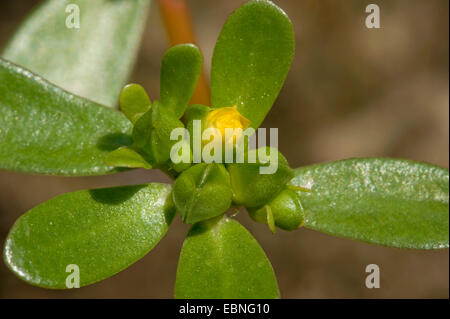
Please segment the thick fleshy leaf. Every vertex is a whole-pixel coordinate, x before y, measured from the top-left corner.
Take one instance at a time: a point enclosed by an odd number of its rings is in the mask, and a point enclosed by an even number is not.
[[[45,1],[26,19],[3,52],[3,57],[36,73],[59,86],[71,92],[108,106],[113,106],[117,105],[120,90],[125,85],[135,60],[147,15],[149,4],[149,0],[60,0],[58,1]],[[79,13],[80,28],[76,28],[77,19],[76,14]]]
[[[200,299],[204,298],[211,299],[231,298],[236,299],[242,299],[279,298],[279,292],[273,269],[263,250],[252,236],[244,227],[234,220],[227,217],[221,217],[197,224],[192,227],[183,245],[179,261],[176,278],[175,293],[176,298]]]
[[[139,118],[146,112],[151,108],[151,102],[145,90],[141,85],[132,83],[127,85],[122,89],[119,100],[120,109],[127,117],[132,123],[136,123]]]
[[[131,124],[122,113],[70,94],[51,84],[30,72],[4,60],[0,59],[0,169],[32,173],[55,175],[98,175],[117,171],[112,167],[108,166],[103,162],[107,153],[119,147],[131,143]]]
[[[16,275],[30,284],[46,288],[59,289],[67,289],[66,282],[71,272],[65,272],[69,264],[78,266],[81,287],[107,278],[126,268],[149,252],[164,235],[174,215],[174,209],[169,196],[170,186],[161,184],[149,184],[82,191],[65,194],[50,200],[30,210],[19,219],[11,230],[6,240],[4,251],[4,258],[7,265]]]
[[[193,93],[202,69],[202,56],[198,48],[192,44],[180,44],[169,49],[165,54],[162,60],[160,86],[161,86],[160,95],[161,103],[172,111],[178,119],[183,115],[186,108]]]
[[[256,129],[261,123],[272,106],[284,82],[292,61],[294,50],[294,34],[290,20],[284,12],[270,1],[250,1],[242,6],[231,15],[221,32],[213,54],[211,76],[211,95],[213,107],[230,107],[236,105],[240,113],[251,121],[251,126]]]
[[[378,158],[351,159],[316,165],[296,169],[293,184],[310,188],[312,192],[299,192],[305,211],[305,226],[329,234],[376,244],[403,248],[430,249],[449,248],[449,173],[447,169],[423,163],[405,160]]]

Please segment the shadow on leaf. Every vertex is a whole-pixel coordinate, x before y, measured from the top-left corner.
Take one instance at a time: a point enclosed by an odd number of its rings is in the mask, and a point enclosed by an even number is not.
[[[142,185],[124,186],[111,188],[97,189],[89,190],[90,194],[95,201],[105,204],[116,205],[120,204],[128,200],[136,193],[141,189],[148,185]]]
[[[99,138],[97,144],[98,148],[104,151],[112,151],[120,147],[125,146],[129,146],[131,145],[133,141],[131,136],[123,133],[111,133],[106,135]]]

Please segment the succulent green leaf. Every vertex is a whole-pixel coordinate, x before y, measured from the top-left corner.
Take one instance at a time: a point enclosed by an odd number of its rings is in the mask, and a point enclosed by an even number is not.
[[[292,184],[312,189],[309,193],[299,193],[305,209],[305,226],[325,233],[370,243],[401,248],[436,249],[449,247],[449,173],[447,169],[423,163],[406,160],[379,158],[363,158],[359,159],[351,159],[316,165],[296,169]]]
[[[192,44],[180,44],[169,49],[165,54],[162,60],[160,86],[160,96],[161,102],[166,108],[171,109],[178,119],[183,115],[196,86],[202,67],[202,56],[198,48]]]
[[[115,172],[115,168],[105,165],[104,160],[107,153],[117,148],[131,143],[131,125],[124,115],[119,112],[68,93],[26,70],[0,58],[0,169],[31,173],[74,176],[89,175],[97,175]]]
[[[292,24],[286,14],[270,1],[248,1],[231,15],[223,28],[215,47],[212,61],[211,80],[211,92],[212,104],[213,108],[237,106],[238,111],[250,121],[253,128],[259,127],[272,106],[284,82],[292,61],[294,50],[294,36]]]
[[[127,118],[134,124],[143,114],[149,110],[151,106],[151,102],[144,88],[138,84],[128,84],[122,89],[119,100],[120,108]]]
[[[212,163],[208,164],[204,163],[200,163],[191,167],[183,172],[175,181],[173,192],[173,199],[176,207],[185,223],[192,224],[215,217],[224,213],[229,209],[232,201],[232,194],[229,175],[223,164]]]
[[[149,6],[149,0],[61,0],[59,1],[44,1],[22,24],[5,49],[2,56],[7,59],[26,68],[68,91],[101,104],[113,107],[117,105],[120,91],[125,84],[134,64],[147,15]],[[77,13],[79,13],[79,28],[76,27]]]
[[[170,186],[161,184],[140,185],[80,191],[59,196],[32,209],[19,218],[8,235],[4,250],[4,258],[7,265],[16,275],[30,284],[46,288],[59,289],[67,288],[66,281],[70,273],[66,272],[68,265],[78,265],[80,286],[85,286],[109,277],[126,268],[149,252],[165,234],[174,214],[174,209],[170,199]]]
[[[129,147],[121,147],[113,151],[108,154],[105,159],[105,163],[109,166],[119,167],[136,168],[140,168],[151,169],[152,167],[145,159],[143,156],[133,149]]]
[[[158,101],[154,101],[152,108],[139,118],[134,127],[132,135],[135,146],[147,156],[153,166],[166,163],[170,158],[171,147],[178,141],[170,139],[173,130],[177,128],[185,128],[182,122],[174,116],[174,114],[163,106]]]
[[[230,299],[259,299],[280,298],[276,279],[272,267],[263,250],[249,232],[235,220],[223,216],[215,219],[193,225],[183,245],[178,265],[175,288],[175,297],[181,299]]]

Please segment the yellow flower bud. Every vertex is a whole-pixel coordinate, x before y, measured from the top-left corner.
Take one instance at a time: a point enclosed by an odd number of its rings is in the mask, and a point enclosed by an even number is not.
[[[206,128],[217,128],[222,136],[222,141],[226,140],[225,139],[225,128],[237,129],[241,129],[243,131],[249,127],[250,121],[242,115],[239,112],[235,106],[232,107],[225,107],[219,108],[214,110],[209,113],[206,119]],[[242,132],[237,132],[225,143],[236,143],[242,136]]]

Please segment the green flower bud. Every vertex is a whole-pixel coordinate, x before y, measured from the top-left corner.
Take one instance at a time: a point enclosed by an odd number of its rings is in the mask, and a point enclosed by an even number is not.
[[[273,199],[285,186],[294,176],[294,172],[290,167],[286,159],[277,149],[265,147],[266,154],[273,154],[265,164],[259,157],[258,150],[254,149],[247,152],[244,156],[244,163],[233,163],[228,165],[233,193],[233,203],[247,207],[261,207]],[[268,169],[272,168],[276,169],[274,172],[268,173],[262,169],[264,168]],[[257,159],[255,163],[251,163],[253,159]]]
[[[162,107],[158,101],[154,101],[152,108],[139,118],[135,124],[132,136],[134,141],[134,145],[140,149],[149,159],[153,166],[165,163],[169,160],[171,148],[176,142],[175,140],[171,140],[170,137],[172,130],[176,128],[183,128],[184,126],[182,122],[169,110]]]
[[[191,224],[212,218],[225,213],[231,205],[232,197],[229,174],[223,165],[214,163],[208,164],[204,163],[200,163],[189,168],[181,173],[179,177],[175,180],[173,188],[173,199],[176,207],[181,216],[184,223]]]
[[[301,203],[299,195],[293,190],[286,188],[268,204],[260,208],[251,208],[247,210],[254,221],[268,224],[273,233],[274,231],[273,227],[271,224],[271,219],[273,219],[275,225],[282,229],[290,231],[297,229],[304,224],[304,209]]]

